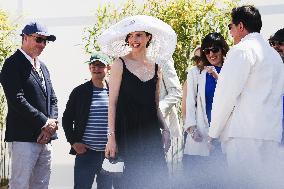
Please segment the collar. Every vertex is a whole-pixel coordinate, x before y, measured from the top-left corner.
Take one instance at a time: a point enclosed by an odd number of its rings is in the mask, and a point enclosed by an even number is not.
[[[29,61],[32,65],[34,68],[39,69],[40,69],[40,63],[38,58],[37,57],[34,59],[31,58],[25,51],[20,48],[19,49]]]
[[[246,36],[242,38],[240,42],[241,42],[251,39],[256,38],[260,38],[261,36],[261,34],[257,32],[253,32],[246,35]]]

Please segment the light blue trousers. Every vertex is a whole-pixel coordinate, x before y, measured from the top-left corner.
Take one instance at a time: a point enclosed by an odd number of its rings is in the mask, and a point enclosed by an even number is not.
[[[48,189],[51,171],[51,144],[40,144],[33,142],[9,142],[9,150],[11,154],[11,176],[9,184],[9,189]]]

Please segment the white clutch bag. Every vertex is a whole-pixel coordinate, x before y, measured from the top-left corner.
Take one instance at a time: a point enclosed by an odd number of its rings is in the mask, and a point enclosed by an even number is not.
[[[102,170],[100,171],[104,174],[105,174],[116,177],[122,176],[124,169],[124,161],[119,157],[117,158],[108,158],[110,159],[105,158],[102,165]]]

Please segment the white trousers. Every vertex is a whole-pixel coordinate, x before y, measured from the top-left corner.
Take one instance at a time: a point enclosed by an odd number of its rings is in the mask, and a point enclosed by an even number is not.
[[[9,189],[48,189],[49,182],[51,171],[51,144],[44,144],[44,145],[32,142],[9,142],[9,148],[11,155],[11,176],[9,184]]]
[[[233,138],[226,142],[225,147],[229,171],[231,176],[232,184],[234,183],[235,187],[232,186],[232,188],[271,188],[275,189],[280,188],[284,188],[284,182],[282,178],[284,173],[283,158],[281,154],[280,148],[278,143],[274,141],[269,141],[253,139],[239,138]]]

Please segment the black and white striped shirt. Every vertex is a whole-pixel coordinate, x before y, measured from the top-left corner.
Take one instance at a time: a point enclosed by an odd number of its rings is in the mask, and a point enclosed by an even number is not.
[[[106,88],[101,88],[93,87],[93,92],[91,105],[87,123],[86,126],[85,132],[83,136],[83,143],[87,145],[93,150],[100,151],[104,151],[107,141],[108,119],[108,106],[109,102],[108,93],[108,89]]]

